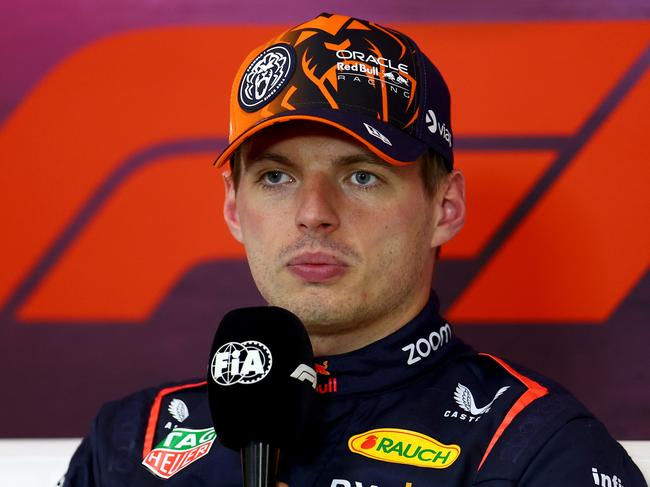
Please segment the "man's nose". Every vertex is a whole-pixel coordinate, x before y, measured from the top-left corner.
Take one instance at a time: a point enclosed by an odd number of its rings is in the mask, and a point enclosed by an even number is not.
[[[296,225],[301,232],[310,234],[319,233],[326,234],[334,231],[340,226],[339,209],[337,203],[338,197],[336,186],[326,175],[315,175],[312,177],[306,178],[301,186],[296,215]]]

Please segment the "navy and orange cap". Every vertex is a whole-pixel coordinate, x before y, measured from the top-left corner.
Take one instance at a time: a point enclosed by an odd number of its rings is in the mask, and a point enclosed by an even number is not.
[[[234,151],[251,136],[273,124],[294,120],[311,120],[331,125],[351,135],[380,157],[393,165],[410,164],[430,149],[442,156],[449,170],[453,167],[453,142],[450,119],[450,97],[448,88],[439,71],[409,37],[397,31],[363,20],[341,15],[323,13],[314,19],[293,28],[250,53],[235,77],[231,94],[229,144],[214,163],[219,167],[229,161]]]

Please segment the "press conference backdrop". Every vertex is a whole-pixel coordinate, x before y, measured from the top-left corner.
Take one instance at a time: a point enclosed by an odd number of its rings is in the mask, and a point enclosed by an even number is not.
[[[377,20],[408,32],[446,75],[453,95],[452,118],[458,165],[467,177],[469,214],[465,230],[443,250],[435,281],[446,314],[460,336],[480,349],[506,357],[556,378],[587,404],[619,440],[650,440],[650,280],[648,269],[650,242],[650,141],[649,7],[635,0],[455,2],[388,1],[329,3],[279,1],[234,2],[122,0],[107,2],[5,0],[0,4],[0,225],[0,376],[2,383],[0,437],[82,437],[101,403],[145,386],[204,374],[210,339],[222,315],[231,308],[262,304],[249,274],[242,247],[229,236],[221,217],[222,183],[210,162],[227,141],[229,84],[244,54],[279,31],[328,9]]]

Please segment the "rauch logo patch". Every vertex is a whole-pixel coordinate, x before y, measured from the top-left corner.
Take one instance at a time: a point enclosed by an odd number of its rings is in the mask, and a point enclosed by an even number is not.
[[[349,451],[377,460],[393,463],[398,463],[427,468],[435,468],[440,469],[450,467],[460,455],[461,449],[458,445],[446,445],[424,434],[408,430],[383,428],[373,430],[351,437],[348,442]]]
[[[141,463],[157,476],[166,480],[199,459],[208,454],[216,436],[214,428],[208,428],[199,430],[182,428],[177,428],[171,432],[151,451],[147,455]]]

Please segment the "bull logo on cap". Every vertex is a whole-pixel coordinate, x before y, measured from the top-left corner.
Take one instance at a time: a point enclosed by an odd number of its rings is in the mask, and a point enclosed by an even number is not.
[[[253,99],[258,100],[262,99],[268,90],[269,86],[276,83],[282,73],[283,68],[287,61],[285,57],[273,52],[268,52],[262,59],[252,66],[251,70],[246,77],[246,85],[245,92],[247,96]]]
[[[239,99],[242,108],[247,111],[255,110],[275,97],[282,89],[291,75],[295,64],[293,50],[290,45],[280,44],[268,48],[258,55],[248,67],[241,81]]]

